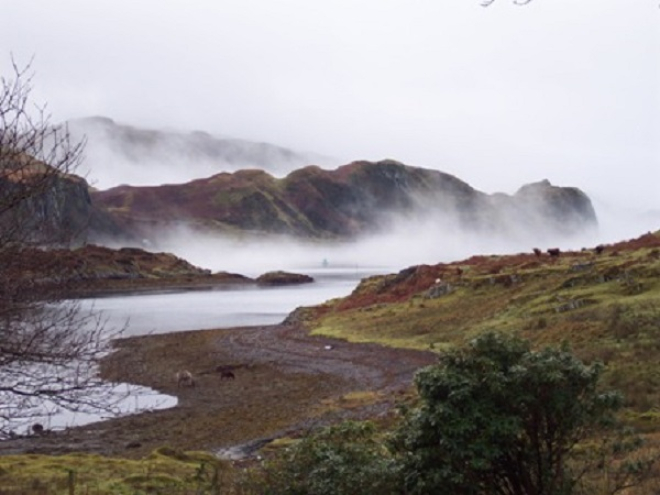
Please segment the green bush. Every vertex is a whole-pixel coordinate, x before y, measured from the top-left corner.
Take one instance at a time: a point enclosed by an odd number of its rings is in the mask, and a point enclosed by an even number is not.
[[[438,364],[419,371],[415,380],[421,399],[421,406],[409,412],[393,443],[400,456],[407,494],[439,494],[564,495],[574,493],[584,470],[586,460],[598,458],[596,454],[582,455],[580,464],[573,455],[579,442],[597,433],[601,435],[613,426],[613,413],[622,403],[621,395],[614,393],[602,393],[596,389],[602,367],[598,363],[587,367],[565,348],[531,351],[529,342],[495,333],[488,333],[472,341],[468,347],[443,354]]]

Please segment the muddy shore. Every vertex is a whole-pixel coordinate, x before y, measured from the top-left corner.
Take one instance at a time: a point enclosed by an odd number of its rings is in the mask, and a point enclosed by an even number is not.
[[[147,386],[165,394],[178,396],[178,405],[173,408],[146,412],[43,435],[26,437],[0,442],[0,454],[85,452],[141,458],[162,445],[187,450],[208,450],[230,457],[240,457],[273,438],[298,434],[311,428],[343,419],[375,417],[392,413],[398,400],[410,387],[415,370],[436,361],[432,353],[389,348],[372,344],[356,344],[308,335],[298,325],[280,325],[182,332],[128,338],[115,341],[116,351],[103,361],[101,367],[102,376],[109,380]],[[181,386],[174,377],[178,370],[188,370],[195,376],[195,386]],[[219,370],[231,370],[234,378],[223,376]]]

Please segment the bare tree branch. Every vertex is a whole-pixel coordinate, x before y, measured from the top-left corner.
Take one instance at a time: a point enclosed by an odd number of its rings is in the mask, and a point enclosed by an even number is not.
[[[34,246],[43,250],[68,244],[78,233],[72,228],[68,229],[64,203],[67,189],[72,184],[80,186],[81,179],[73,175],[80,161],[85,142],[73,143],[66,127],[52,126],[45,108],[30,104],[32,75],[31,63],[21,69],[12,58],[13,77],[0,79],[0,438],[10,437],[15,429],[59,410],[115,413],[122,397],[111,393],[116,386],[100,379],[97,365],[100,358],[110,352],[110,341],[114,337],[98,315],[82,313],[78,303],[66,299],[69,278],[44,255],[35,265]]]

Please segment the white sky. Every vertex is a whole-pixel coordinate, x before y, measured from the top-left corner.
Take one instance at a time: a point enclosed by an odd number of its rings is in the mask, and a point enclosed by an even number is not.
[[[645,210],[660,209],[660,12],[657,0],[534,0],[524,8],[502,0],[484,9],[478,0],[181,0],[4,0],[0,17],[0,71],[7,76],[11,52],[20,65],[34,56],[35,100],[47,103],[55,121],[100,114],[124,123],[155,128],[201,129],[212,133],[262,141],[338,157],[338,164],[358,159],[393,158],[412,165],[438,169],[454,174],[484,192],[513,192],[522,184],[547,178],[556,185],[581,187],[595,200]]]

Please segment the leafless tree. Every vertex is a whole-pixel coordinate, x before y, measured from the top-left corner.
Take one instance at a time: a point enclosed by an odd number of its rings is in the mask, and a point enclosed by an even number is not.
[[[68,278],[53,268],[54,264],[43,261],[36,263],[30,254],[37,247],[42,250],[67,244],[78,232],[67,228],[62,196],[67,194],[67,186],[85,181],[72,175],[80,159],[84,143],[72,143],[66,128],[51,126],[45,108],[32,105],[30,99],[32,77],[31,64],[21,69],[12,59],[13,75],[0,79],[0,438],[7,438],[16,430],[25,431],[27,426],[61,408],[71,411],[112,411],[120,397],[111,393],[114,385],[102,381],[98,375],[97,361],[109,350],[111,334],[98,316],[83,313],[78,304],[67,300],[63,284]]]

